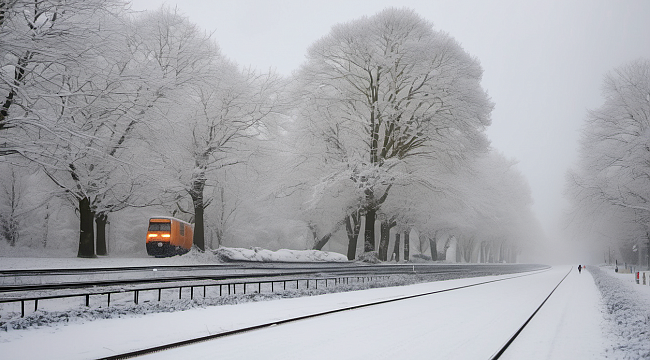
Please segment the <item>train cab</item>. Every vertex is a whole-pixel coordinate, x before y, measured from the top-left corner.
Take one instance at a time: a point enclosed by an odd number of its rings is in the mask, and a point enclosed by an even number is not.
[[[165,257],[183,254],[187,252],[191,249],[193,242],[193,229],[192,225],[182,220],[170,217],[154,217],[149,220],[146,242],[147,253],[152,256],[159,257]]]

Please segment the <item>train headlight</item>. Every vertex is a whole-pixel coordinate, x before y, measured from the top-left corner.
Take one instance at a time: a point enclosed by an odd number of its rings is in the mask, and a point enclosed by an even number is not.
[[[162,234],[161,236],[164,238],[169,238],[170,236],[170,234]]]
[[[157,234],[148,234],[149,239],[150,238],[157,237]]]

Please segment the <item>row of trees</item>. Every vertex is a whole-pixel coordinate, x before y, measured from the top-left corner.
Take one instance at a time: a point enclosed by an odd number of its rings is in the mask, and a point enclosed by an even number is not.
[[[589,112],[582,130],[582,137],[580,145],[580,158],[577,167],[568,174],[567,194],[572,203],[572,225],[583,235],[606,249],[610,247],[617,250],[627,263],[640,263],[646,266],[650,265],[648,258],[650,235],[650,60],[639,59],[614,70],[606,76],[603,85],[604,104],[599,108]]]
[[[316,214],[309,220],[321,233],[315,240],[317,249],[344,224],[348,235],[348,258],[354,258],[358,233],[363,228],[363,252],[377,251],[381,260],[387,260],[390,227],[417,228],[423,238],[430,239],[431,256],[436,258],[435,237],[454,235],[467,243],[479,238],[500,241],[514,241],[513,230],[532,226],[530,219],[493,233],[490,228],[500,227],[510,214],[496,221],[495,215],[515,202],[525,214],[530,204],[529,191],[523,186],[515,186],[516,192],[500,191],[498,183],[487,184],[497,168],[510,181],[525,183],[509,166],[504,158],[491,152],[484,131],[490,123],[492,104],[480,85],[482,71],[477,60],[468,55],[452,37],[438,31],[412,11],[388,9],[372,17],[338,25],[309,49],[306,62],[296,74],[296,84],[292,98],[299,102],[295,110],[298,159],[306,157],[319,159],[305,177],[318,180],[306,188],[316,190],[310,202],[310,211]],[[381,219],[380,236],[375,236],[377,216]],[[489,205],[483,202],[498,193],[504,197],[493,197]],[[335,211],[327,217],[320,214]]]
[[[357,238],[362,238],[363,250],[387,261],[390,241],[413,228],[420,232],[420,253],[428,248],[432,257],[437,259],[436,241],[455,242],[466,260],[511,261],[519,243],[535,225],[526,181],[512,167],[514,163],[490,149],[484,130],[490,123],[491,102],[480,84],[482,71],[477,60],[468,55],[448,34],[438,31],[412,11],[388,9],[374,16],[338,25],[309,49],[306,63],[289,78],[239,67],[224,57],[213,40],[182,16],[168,9],[134,15],[126,11],[126,4],[115,0],[28,1],[18,0],[0,3],[0,58],[0,95],[4,99],[0,115],[0,158],[12,172],[3,172],[3,183],[25,174],[49,194],[34,202],[36,189],[4,189],[1,221],[5,238],[13,245],[20,234],[20,217],[35,211],[47,221],[51,201],[65,199],[79,216],[78,257],[106,253],[105,227],[109,217],[137,208],[152,208],[195,222],[195,245],[200,249],[211,248],[220,244],[346,248],[351,260],[357,256]],[[19,194],[30,201],[10,201]]]

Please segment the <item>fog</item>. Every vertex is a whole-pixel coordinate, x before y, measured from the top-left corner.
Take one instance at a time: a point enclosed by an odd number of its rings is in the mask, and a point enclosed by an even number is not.
[[[604,75],[616,67],[641,57],[650,58],[650,23],[646,20],[650,11],[650,3],[646,1],[611,2],[606,0],[550,1],[398,1],[261,1],[247,0],[232,2],[134,0],[133,9],[151,9],[163,4],[176,6],[192,20],[213,34],[225,54],[241,64],[249,64],[258,68],[274,68],[284,74],[289,74],[303,63],[307,46],[328,32],[332,25],[370,15],[390,6],[411,8],[459,41],[465,50],[479,59],[484,69],[483,86],[489,93],[495,104],[488,133],[492,146],[518,161],[518,166],[528,180],[534,199],[533,207],[551,244],[548,249],[538,249],[541,260],[550,261],[557,248],[566,244],[569,255],[558,261],[598,261],[602,258],[601,249],[593,251],[591,244],[574,243],[563,230],[567,203],[563,196],[566,170],[575,163],[580,128],[588,109],[598,108],[603,102],[600,90]]]
[[[639,236],[636,232],[621,230],[630,219],[646,219],[645,207],[630,201],[631,197],[643,198],[644,194],[630,192],[626,197],[614,200],[614,191],[588,194],[578,188],[621,188],[608,184],[596,184],[588,182],[599,177],[597,173],[589,173],[590,165],[585,161],[578,163],[578,151],[582,147],[583,154],[598,146],[579,141],[587,124],[589,111],[598,109],[605,103],[602,91],[605,76],[624,65],[641,58],[650,58],[650,24],[645,20],[650,12],[650,3],[643,1],[629,1],[622,3],[600,0],[595,1],[581,0],[568,3],[557,1],[534,1],[530,2],[508,1],[485,2],[476,0],[470,1],[309,1],[206,1],[134,0],[131,5],[131,11],[159,10],[163,5],[181,14],[207,34],[214,43],[200,38],[196,44],[181,43],[186,49],[181,52],[203,56],[201,65],[185,81],[196,81],[196,88],[208,86],[195,79],[216,79],[222,88],[202,88],[195,95],[197,109],[186,111],[156,102],[169,87],[161,83],[165,78],[161,77],[156,84],[145,87],[150,94],[134,100],[132,111],[138,119],[128,125],[115,122],[112,132],[105,136],[118,145],[101,150],[98,145],[76,144],[82,150],[86,147],[92,151],[73,154],[63,152],[67,147],[58,147],[46,151],[43,139],[36,140],[36,150],[20,145],[14,149],[12,143],[0,141],[7,150],[0,148],[2,154],[26,153],[35,152],[41,157],[29,165],[12,157],[3,158],[5,169],[11,169],[11,178],[24,177],[23,185],[35,189],[34,184],[45,183],[64,190],[67,195],[51,192],[52,196],[62,199],[73,193],[78,198],[72,201],[74,207],[83,205],[74,203],[94,191],[98,194],[92,211],[118,212],[127,202],[108,205],[101,201],[107,199],[107,190],[128,188],[128,181],[122,180],[114,184],[105,179],[112,178],[135,176],[117,165],[101,169],[112,176],[98,176],[94,161],[101,161],[100,152],[116,154],[127,137],[119,138],[119,126],[123,127],[124,135],[129,135],[136,124],[146,126],[145,141],[128,147],[137,156],[152,157],[151,165],[160,165],[162,169],[177,173],[164,181],[165,188],[157,203],[149,199],[145,206],[142,199],[135,200],[129,195],[129,207],[140,200],[138,216],[144,217],[163,208],[167,211],[187,215],[191,206],[206,209],[212,202],[221,204],[217,210],[213,205],[210,211],[217,211],[220,223],[211,224],[206,236],[222,245],[225,238],[234,239],[230,245],[255,246],[262,236],[272,249],[283,245],[297,247],[311,247],[310,237],[323,238],[327,247],[344,253],[346,238],[336,238],[327,245],[328,231],[337,231],[344,228],[343,222],[333,221],[348,204],[339,203],[337,198],[359,196],[340,184],[343,180],[365,181],[371,173],[379,179],[389,179],[398,187],[407,184],[422,185],[418,181],[426,177],[433,183],[442,184],[437,195],[430,195],[429,202],[437,202],[447,210],[440,213],[421,204],[425,198],[413,200],[414,189],[391,190],[400,200],[384,205],[388,212],[409,214],[410,221],[426,225],[436,231],[413,234],[424,241],[420,245],[422,252],[429,246],[424,239],[429,238],[446,241],[445,249],[452,242],[456,241],[472,248],[475,235],[457,236],[447,227],[465,223],[470,227],[487,227],[488,221],[499,219],[501,225],[512,221],[528,224],[528,234],[516,234],[520,239],[521,261],[556,263],[579,262],[600,262],[604,257],[604,251],[610,252],[612,246],[632,251],[632,239]],[[261,150],[245,146],[243,140],[236,146],[243,146],[229,153],[228,158],[218,155],[219,147],[210,146],[211,141],[223,146],[233,138],[251,138],[250,129],[256,128],[263,116],[270,115],[272,126],[277,126],[277,131],[290,140],[323,130],[316,120],[305,122],[307,130],[298,128],[296,121],[286,121],[272,115],[284,111],[275,97],[267,95],[285,88],[282,81],[294,74],[303,84],[298,87],[303,94],[320,95],[321,88],[310,88],[309,73],[317,73],[318,59],[308,52],[313,45],[326,46],[328,37],[335,36],[332,27],[342,24],[360,24],[360,19],[376,17],[383,10],[392,7],[399,9],[412,9],[417,16],[432,23],[435,31],[440,31],[458,42],[459,47],[472,57],[460,61],[470,68],[479,62],[483,72],[480,87],[486,91],[494,107],[489,115],[487,100],[475,93],[470,96],[476,100],[471,104],[459,103],[477,114],[476,124],[467,124],[466,138],[459,137],[447,145],[465,149],[481,147],[481,135],[473,134],[471,129],[479,129],[488,121],[482,118],[484,113],[492,119],[485,133],[492,146],[487,158],[478,161],[477,167],[464,175],[444,173],[445,164],[435,165],[423,172],[422,167],[414,167],[407,171],[399,167],[394,172],[391,164],[388,170],[369,167],[362,160],[354,158],[355,150],[347,153],[347,163],[340,168],[309,167],[293,178],[280,174],[259,176],[265,169],[272,170],[264,161],[287,161],[286,166],[295,152],[306,151],[299,156],[307,157],[318,155],[319,147],[300,145],[298,140],[291,144],[273,144],[273,151],[288,154],[279,158],[259,156]],[[261,207],[258,214],[249,210],[244,217],[237,213],[256,206],[253,197],[268,199],[274,196],[279,199],[275,205],[277,215],[286,210],[288,215],[298,207],[306,207],[309,219],[326,218],[330,223],[301,219],[283,219],[290,222],[284,229],[261,230],[266,223],[273,222]],[[221,128],[210,126],[211,116],[229,106],[222,94],[235,92],[241,96],[234,107],[239,111],[232,122]],[[37,216],[45,220],[44,246],[46,242],[49,213],[35,215],[34,208],[39,208],[38,193],[19,205],[12,205],[11,219],[14,209],[26,216]],[[1,74],[5,84],[20,83],[22,77],[10,70],[26,59],[7,56]],[[153,17],[142,17],[133,24],[141,30],[134,30],[143,42],[156,33],[155,27],[147,27],[156,21]],[[303,114],[309,113],[322,121],[328,121],[327,114],[323,115],[320,103],[298,107]],[[16,169],[29,167],[37,164],[46,165],[43,173],[29,175]],[[218,171],[234,164],[249,162],[251,170]],[[369,187],[372,196],[364,195],[369,199],[383,191],[387,194],[392,185],[382,188],[386,184],[379,181],[379,188]],[[300,195],[308,199],[297,205],[284,198],[299,191],[305,192]],[[74,161],[83,161],[89,172],[87,179],[74,172],[76,167],[83,167],[78,163],[74,165]],[[340,137],[341,144],[364,143],[353,134]],[[6,100],[5,109],[12,106],[13,90],[0,88]],[[35,100],[34,108],[46,115],[48,100]],[[102,138],[101,131],[107,131],[106,123],[97,123],[92,137]],[[89,131],[87,126],[74,129],[66,127],[67,135],[56,135],[60,137]],[[322,183],[295,183],[300,176],[321,179]],[[497,239],[502,229],[487,230],[480,236]],[[567,172],[574,169],[574,185],[580,182],[581,187],[568,187]],[[489,257],[495,255],[486,250],[480,250],[478,255],[470,255],[456,254],[457,259],[463,256]],[[202,141],[208,144],[201,158],[194,149]],[[257,77],[258,72],[267,72],[270,68],[281,76]],[[138,75],[150,74],[150,64],[142,63]],[[224,190],[222,184],[239,182],[237,190]],[[133,78],[123,77],[114,83],[124,84],[126,90]],[[193,128],[193,134],[183,139],[182,126]],[[529,209],[526,182],[532,196],[532,214],[528,214]],[[475,170],[484,183],[476,183],[470,178]],[[103,76],[123,76],[99,73],[95,76],[89,75],[90,82]],[[169,126],[153,122],[156,116],[165,118]],[[123,154],[119,161],[130,166],[132,160]],[[408,233],[401,225],[391,231],[392,236],[397,232]],[[114,110],[109,104],[101,103],[106,114]],[[241,84],[261,86],[257,93]],[[157,116],[146,112],[148,108],[161,109]],[[166,126],[176,138],[166,138],[164,132]],[[509,237],[522,230],[513,224]],[[67,165],[61,165],[62,161],[71,157],[77,159]],[[155,203],[162,207],[157,210],[145,210]],[[462,142],[470,138],[479,140],[475,144]],[[72,224],[76,221],[68,214],[63,216]],[[214,138],[204,139],[209,134],[218,134],[218,141]],[[612,173],[612,169],[602,168],[600,173]],[[518,220],[512,217],[518,210],[522,214]],[[360,232],[366,231],[364,224],[357,224]],[[131,189],[141,185],[139,181],[131,183]],[[80,177],[82,182],[87,180],[88,189],[80,185]],[[358,212],[353,222],[362,222]],[[608,149],[612,144],[602,144],[601,149]],[[616,172],[617,178],[624,178],[625,174]],[[177,96],[188,91],[179,88]],[[232,63],[223,62],[222,56],[228,58]],[[135,112],[136,106],[143,106],[139,113]],[[29,95],[24,95],[25,102],[31,101]],[[458,194],[477,193],[472,197]],[[257,108],[250,107],[251,103],[260,104]],[[61,206],[48,203],[47,208]],[[353,25],[346,31],[357,31]],[[152,90],[154,86],[160,86],[160,91]],[[311,196],[304,186],[311,187]],[[623,207],[634,211],[621,212]],[[637,166],[628,164],[617,164],[617,166]],[[142,172],[151,170],[143,165]],[[132,225],[127,221],[118,226]],[[329,83],[336,89],[340,84]],[[61,57],[55,61],[69,61]],[[205,203],[203,197],[204,186],[206,192]],[[122,215],[136,222],[130,215]],[[242,68],[249,70],[236,74]],[[593,215],[599,211],[602,218]],[[305,227],[305,220],[309,225],[309,231]],[[76,46],[83,48],[80,40]],[[460,205],[465,210],[456,211]],[[624,247],[621,242],[624,237],[626,242]],[[175,200],[177,207],[170,207]],[[135,59],[147,59],[147,55]],[[476,81],[468,75],[468,81]],[[412,166],[403,162],[400,166]],[[195,191],[198,185],[200,197]],[[509,185],[512,191],[504,191]],[[318,215],[314,209],[324,212]],[[570,202],[565,193],[570,193]],[[340,111],[347,111],[343,105]],[[187,115],[194,110],[194,116]],[[584,205],[593,200],[594,204]],[[599,202],[593,199],[606,199]],[[278,184],[279,188],[270,189]]]

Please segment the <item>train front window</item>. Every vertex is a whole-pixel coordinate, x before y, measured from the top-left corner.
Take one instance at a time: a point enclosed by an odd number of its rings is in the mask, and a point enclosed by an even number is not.
[[[149,226],[148,231],[171,231],[171,223],[169,222],[150,222]]]

